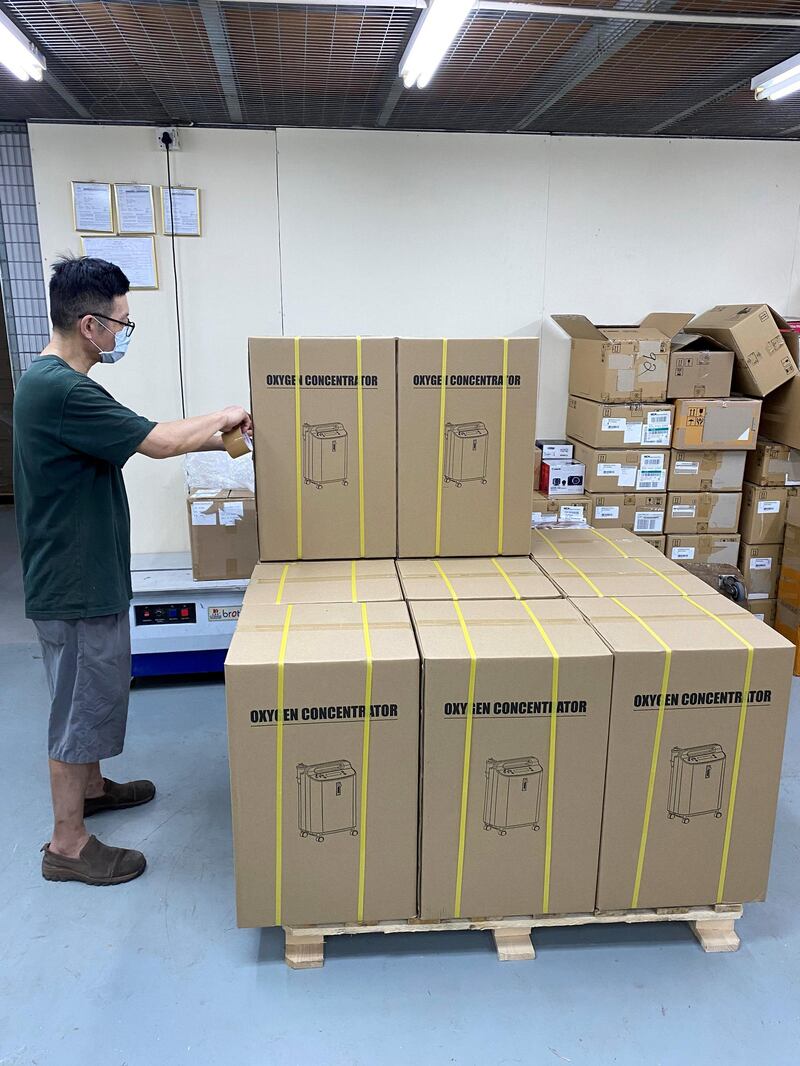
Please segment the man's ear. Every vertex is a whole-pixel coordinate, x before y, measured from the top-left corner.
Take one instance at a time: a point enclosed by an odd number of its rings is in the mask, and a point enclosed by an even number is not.
[[[80,336],[86,339],[92,339],[92,326],[94,322],[93,316],[89,315],[84,315],[77,321],[77,329]]]

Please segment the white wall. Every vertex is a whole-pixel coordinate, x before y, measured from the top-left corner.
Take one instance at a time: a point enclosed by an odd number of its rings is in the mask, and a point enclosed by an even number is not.
[[[262,131],[188,130],[181,137],[181,150],[171,157],[174,183],[202,188],[203,237],[177,239],[187,414],[200,414],[234,402],[247,406],[249,394],[245,348],[247,335],[281,333],[278,249],[275,134]],[[31,124],[29,128],[42,248],[47,274],[52,260],[66,251],[80,252],[80,241],[72,226],[71,179],[166,184],[165,159],[150,128]],[[131,317],[137,324],[128,355],[119,365],[100,367],[93,373],[120,401],[156,421],[181,417],[170,239],[158,235],[156,245],[160,287],[157,291],[133,291],[129,297]],[[188,550],[183,458],[156,462],[135,455],[124,469],[132,510],[132,545],[135,552]]]
[[[257,332],[304,334],[543,335],[538,430],[546,437],[563,431],[569,344],[548,318],[554,312],[581,312],[600,322],[635,322],[651,310],[700,311],[717,302],[765,300],[787,313],[800,314],[800,264],[797,260],[800,146],[795,143],[501,136],[293,130],[263,132],[182,130],[176,181],[203,189],[204,238],[179,241],[182,305],[190,414],[246,398],[246,336]],[[30,129],[44,258],[79,244],[71,226],[69,179],[163,181],[163,161],[149,129],[32,125]],[[159,237],[160,291],[132,294],[133,317],[141,323],[125,363],[102,371],[117,397],[155,418],[176,417],[177,403],[172,295],[167,242]],[[175,550],[185,547],[182,466],[134,459],[126,472],[134,514],[134,551]]]

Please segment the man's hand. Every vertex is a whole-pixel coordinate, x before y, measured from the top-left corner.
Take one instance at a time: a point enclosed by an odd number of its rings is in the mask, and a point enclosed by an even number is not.
[[[252,420],[250,414],[242,407],[233,405],[222,409],[221,416],[225,423],[221,426],[222,432],[226,432],[241,427],[242,431],[250,435],[252,434]]]

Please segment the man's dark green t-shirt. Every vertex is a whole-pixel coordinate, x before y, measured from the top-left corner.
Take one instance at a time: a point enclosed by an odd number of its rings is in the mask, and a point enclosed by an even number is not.
[[[127,611],[131,598],[130,561],[130,517],[121,469],[156,424],[118,403],[103,387],[54,355],[39,356],[22,376],[14,398],[14,486],[16,515],[21,551],[27,617],[34,619],[71,619],[95,617]]]

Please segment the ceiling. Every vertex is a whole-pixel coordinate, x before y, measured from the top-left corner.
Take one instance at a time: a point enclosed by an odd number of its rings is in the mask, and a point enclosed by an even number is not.
[[[487,5],[472,12],[428,90],[404,91],[397,79],[398,65],[421,12],[421,3],[276,3],[253,0],[0,0],[0,7],[47,56],[48,70],[44,84],[21,83],[0,68],[0,120],[96,121],[165,124],[344,127],[502,132],[800,139],[800,94],[779,103],[755,102],[749,87],[750,77],[800,51],[800,0],[558,0],[559,6],[655,13],[796,18],[794,26],[726,25],[544,14],[527,4]]]

